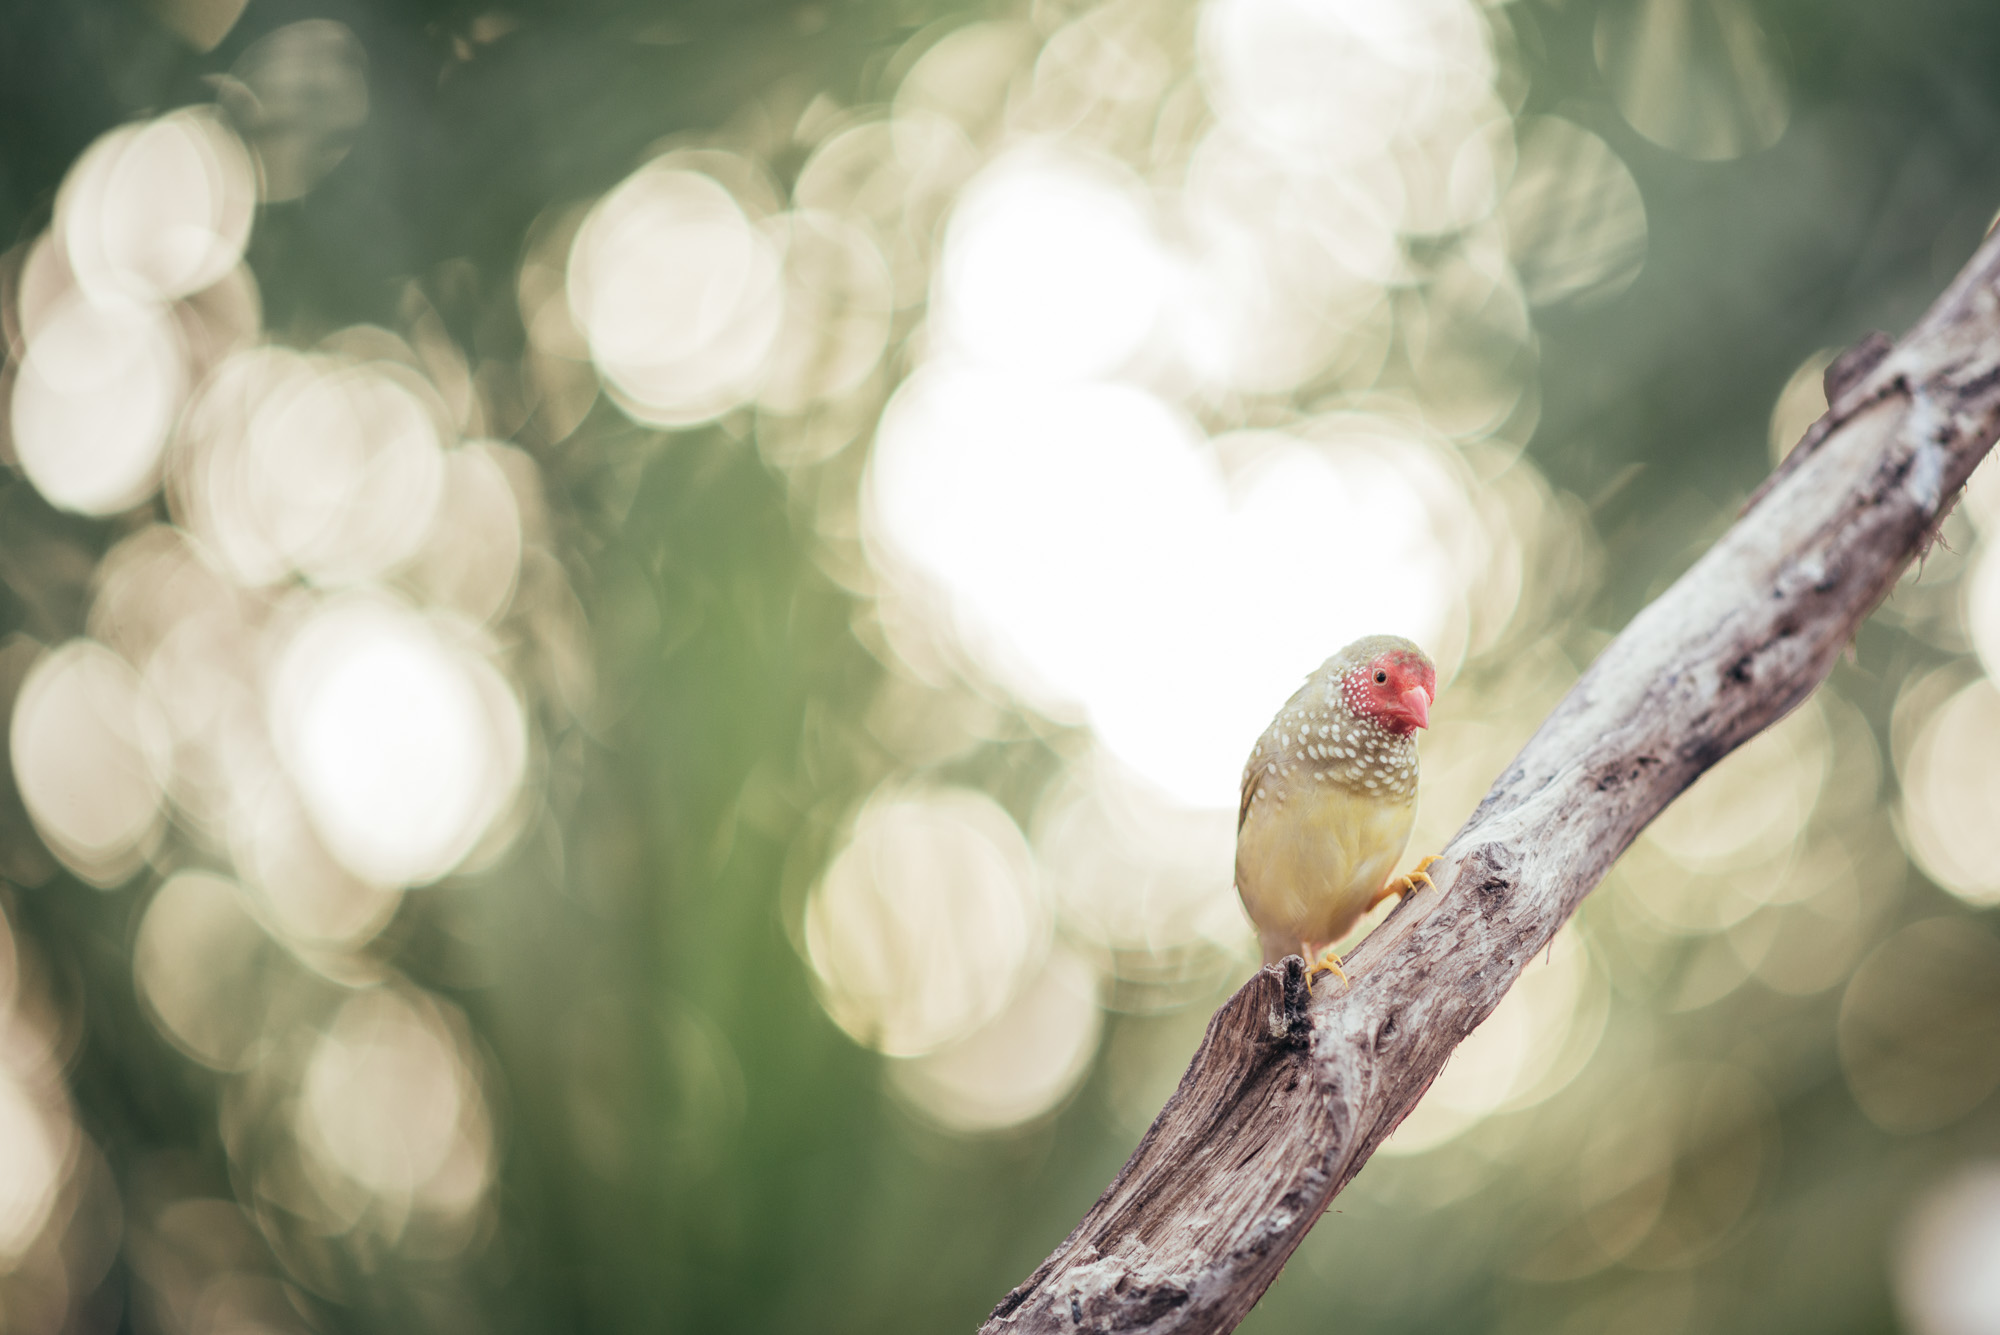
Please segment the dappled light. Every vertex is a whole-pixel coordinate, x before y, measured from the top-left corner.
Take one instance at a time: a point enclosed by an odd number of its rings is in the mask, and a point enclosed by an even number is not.
[[[109,892],[136,886],[128,988],[166,1045],[222,1082],[229,1107],[270,1109],[231,1122],[230,1143],[252,1195],[273,1190],[327,1238],[355,1229],[451,1256],[473,1236],[496,1169],[484,1068],[462,1019],[418,985],[390,982],[367,953],[414,888],[501,856],[537,802],[520,664],[546,664],[573,705],[587,701],[589,673],[577,667],[575,597],[548,558],[538,462],[513,445],[479,438],[463,362],[434,329],[349,325],[303,345],[265,335],[258,285],[243,265],[260,204],[305,196],[347,153],[368,109],[360,41],[342,25],[313,20],[268,33],[219,82],[220,103],[133,122],[101,137],[68,169],[47,231],[9,257],[6,457],[52,508],[88,516],[128,515],[85,584],[76,634],[11,642],[7,736],[13,791],[39,839],[73,877]],[[57,1329],[69,1282],[96,1284],[119,1206],[106,1168],[69,1118],[39,969],[23,974],[9,936],[0,1069],[0,1303],[9,1329]],[[305,1328],[261,1242],[230,1272],[187,1288],[164,1259],[186,1208],[137,1189],[138,1268],[176,1315],[166,1328]],[[279,1215],[234,1216],[237,1229],[282,1238]]]
[[[1967,928],[1949,918],[1930,918],[1908,925],[1878,945],[1855,970],[1842,999],[1838,1033],[1842,1069],[1864,1113],[1883,1130],[1905,1134],[1931,1130],[1960,1120],[2000,1085],[2000,941],[1981,928]],[[1950,1013],[1956,1022],[1947,1028],[1931,1024],[1926,1017]]]
[[[1544,959],[1531,966],[1497,1009],[1460,1048],[1420,1105],[1384,1145],[1385,1154],[1416,1154],[1439,1147],[1489,1115],[1534,1107],[1556,1094],[1577,1076],[1596,1048],[1606,1024],[1609,1002],[1606,980],[1574,927],[1559,937]]]
[[[1769,147],[1784,132],[1790,116],[1789,94],[1779,55],[1743,0],[1614,0],[1600,9],[1594,34],[1597,63],[1609,83],[1618,106],[1634,129],[1660,146],[1699,160],[1729,160]]]
[[[350,28],[332,19],[314,18],[288,24],[264,34],[242,51],[217,89],[220,102],[244,132],[258,163],[260,196],[267,204],[294,200],[306,194],[347,156],[369,110],[366,49]]]
[[[1518,128],[1519,158],[1501,204],[1509,255],[1518,270],[1525,296],[1535,306],[1589,305],[1611,300],[1631,285],[1643,267],[1649,234],[1644,201],[1628,167],[1602,138],[1556,115],[1523,119]]]
[[[376,577],[407,558],[424,535],[438,504],[443,468],[434,413],[408,378],[385,364],[344,365],[339,361],[262,348],[242,353],[220,366],[190,410],[180,441],[172,496],[178,516],[240,583],[265,585],[295,571],[320,584],[345,584]]]
[[[156,485],[161,454],[185,389],[184,355],[171,319],[156,307],[114,298],[101,302],[73,291],[38,322],[12,396],[12,437],[24,470],[54,505],[88,514],[114,513],[136,503]]]
[[[417,614],[393,603],[359,598],[327,604],[291,634],[276,658],[270,705],[274,739],[316,829],[347,868],[379,886],[427,882],[447,873],[480,840],[514,796],[524,760],[523,720],[511,690],[491,667]]]
[[[220,116],[196,108],[118,130],[97,141],[71,169],[57,202],[54,228],[79,287],[93,300],[159,303],[189,296],[221,280],[242,256],[250,232],[256,194],[254,166],[241,141]]]
[[[1402,136],[1418,142],[1462,127],[1489,94],[1495,66],[1481,10],[1463,0],[1427,0],[1390,10],[1346,0],[1224,0],[1204,8],[1201,29],[1202,71],[1221,114],[1292,159],[1311,166],[1347,165],[1389,151]]]
[[[961,1039],[934,1052],[900,1062],[890,1070],[891,1085],[917,1109],[947,1129],[964,1133],[990,1132],[1010,1127],[1047,1113],[1071,1093],[1089,1069],[1103,1020],[1095,992],[1095,973],[1087,962],[1062,950],[1051,955],[1038,975],[1028,980],[1000,1013]]]
[[[1243,434],[1208,443],[1171,407],[1135,387],[1108,384],[1048,388],[1032,396],[1003,376],[939,368],[908,381],[885,412],[868,497],[889,562],[902,555],[955,596],[959,629],[984,651],[992,670],[1031,700],[1081,709],[1115,753],[1183,802],[1219,808],[1231,804],[1243,740],[1328,650],[1374,627],[1436,645],[1444,661],[1464,646],[1464,600],[1487,553],[1460,474],[1419,432],[1371,417],[1332,417],[1292,433]],[[1319,573],[1324,525],[1368,550],[1374,579],[1336,592]],[[1025,523],[1042,538],[1033,551],[1009,547],[1003,534]]]
[[[1806,431],[1826,412],[1827,406],[1823,375],[1838,350],[1829,348],[1816,351],[1798,366],[1779,393],[1772,409],[1768,431],[1768,441],[1773,462],[1780,460],[1798,444]]]
[[[24,800],[46,842],[84,879],[106,885],[120,882],[135,870],[160,832],[166,737],[157,710],[132,669],[99,643],[77,639],[39,661],[22,684],[11,729],[11,763]]]
[[[1406,635],[1437,665],[1408,865],[1443,848],[1602,649],[1699,556],[1826,408],[1825,369],[1866,328],[1904,329],[1990,227],[1991,21],[1801,17],[1747,1],[1049,0],[999,9],[639,5],[305,15],[216,0],[103,7],[0,23],[23,112],[0,160],[0,998],[0,1328],[32,1333],[603,1328],[969,1329],[1074,1220],[1171,1097],[1210,1016],[1251,974],[1261,949],[1232,882],[1245,756],[1275,710],[1326,657],[1363,634]],[[2000,1096],[2000,472],[1990,462],[1818,692],[1711,766],[1639,835],[1318,1224],[1250,1324],[1527,1332],[1845,1331],[1898,1318],[1917,1335],[2000,1331],[2000,1188],[1987,1153]],[[1344,954],[1398,909],[1390,896],[1333,945]]]
[[[358,993],[342,1005],[312,1054],[303,1082],[299,1133],[319,1169],[340,1175],[341,1183],[318,1177],[314,1185],[332,1201],[343,1195],[346,1183],[362,1188],[391,1211],[428,1210],[447,1215],[462,1215],[477,1202],[490,1172],[486,1116],[451,1029],[431,1003],[379,988]]]
[[[661,162],[650,165],[599,202],[578,232],[567,267],[570,309],[609,385],[635,417],[664,426],[687,426],[715,417],[751,398],[783,317],[782,259],[770,236],[746,216],[732,192],[710,175]]]
[[[1021,833],[1004,811],[980,794],[962,792],[879,796],[858,814],[851,837],[833,859],[806,912],[806,943],[830,1013],[854,1038],[891,1056],[916,1057],[965,1036],[997,1016],[1047,950],[1047,921],[1037,869]]]
[[[242,1005],[243,996],[267,992],[270,975],[285,968],[277,945],[253,917],[239,887],[216,875],[185,871],[165,883],[148,904],[134,949],[134,972],[139,993],[165,1034],[194,1059],[217,1070],[241,1070],[252,1064],[273,1035],[267,1033],[265,1011]]]
[[[1996,1284],[1995,1260],[2000,1257],[2000,1164],[1987,1160],[1969,1163],[1947,1179],[1930,1186],[1905,1226],[1896,1273],[1898,1306],[1914,1335],[1977,1335],[2000,1327],[2000,1284]]]
[[[1970,683],[1935,707],[1915,739],[1903,768],[1905,822],[1902,830],[1916,860],[1942,885],[1977,905],[2000,903],[2000,829],[1988,817],[2000,800],[2000,775],[1990,761],[2000,741],[2000,691],[1984,678]]]
[[[46,982],[37,976],[32,955],[24,953],[6,916],[0,913],[0,1290],[10,1294],[9,1320],[17,1323],[22,1312],[46,1323],[68,1304],[64,1249],[86,1247],[91,1229],[104,1227],[103,1206],[87,1197],[94,1175],[102,1170],[97,1150],[79,1128],[62,1079],[60,1035],[51,1031]]]
[[[1115,968],[1175,971],[1176,957],[1205,948],[1235,953],[1244,947],[1249,931],[1231,888],[1235,816],[1226,810],[1190,810],[1112,755],[1100,752],[1072,769],[1067,781],[1048,795],[1036,821],[1036,844],[1069,931],[1112,956]]]
[[[964,188],[945,236],[932,308],[942,342],[972,361],[1001,370],[1054,379],[1090,378],[1119,370],[1154,332],[1159,312],[1169,299],[1175,275],[1145,213],[1140,184],[1116,165],[1023,149],[995,162]]]

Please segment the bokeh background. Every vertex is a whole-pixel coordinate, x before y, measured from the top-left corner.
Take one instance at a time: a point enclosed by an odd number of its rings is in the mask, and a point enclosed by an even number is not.
[[[302,0],[8,0],[0,17],[0,949],[0,1328],[16,1332],[965,1331],[1064,1234],[1128,1154],[1256,949],[1229,885],[1235,786],[1248,745],[1303,674],[1358,633],[1411,634],[1441,666],[1415,854],[1435,850],[1605,640],[1702,550],[1819,410],[1821,368],[1871,327],[1901,333],[1970,254],[2000,206],[2000,12],[1976,0],[1397,0],[306,2]],[[1246,1331],[2000,1332],[2000,489],[1981,474],[1924,565],[1901,584],[1819,695],[1709,775],[1643,837],[1302,1247]]]

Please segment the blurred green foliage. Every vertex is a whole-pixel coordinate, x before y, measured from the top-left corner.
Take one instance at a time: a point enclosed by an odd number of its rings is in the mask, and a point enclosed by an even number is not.
[[[666,438],[601,402],[560,446],[526,427],[594,634],[600,714],[550,747],[550,817],[500,869],[409,898],[376,951],[466,1009],[490,1063],[503,1163],[491,1235],[457,1258],[354,1257],[339,1289],[309,1303],[326,1330],[964,1331],[1063,1235],[1121,1163],[1135,1130],[1107,1111],[1105,1069],[1054,1119],[1003,1137],[964,1141],[927,1127],[884,1094],[880,1060],[842,1035],[817,1004],[788,926],[851,806],[892,768],[859,722],[882,671],[850,629],[853,599],[814,562],[784,482],[723,425]],[[1571,649],[1585,656],[1716,535],[1770,465],[1764,431],[1777,388],[1812,351],[1908,324],[1976,244],[2000,199],[2000,11],[1976,2],[1756,4],[1785,58],[1795,111],[1776,146],[1725,164],[1677,158],[1631,131],[1607,97],[1590,50],[1597,7],[1583,0],[1520,0],[1505,11],[1531,76],[1524,111],[1557,111],[1604,136],[1632,169],[1648,208],[1651,246],[1638,283],[1609,305],[1540,316],[1542,418],[1528,449],[1555,488],[1582,498],[1603,549],[1602,580]],[[26,240],[47,222],[60,175],[94,136],[132,116],[210,97],[205,80],[266,31],[307,16],[339,18],[367,48],[372,112],[350,157],[315,192],[261,214],[250,253],[274,336],[300,345],[357,320],[391,324],[414,282],[474,359],[518,357],[523,341],[513,282],[532,224],[552,207],[602,192],[659,142],[828,91],[845,102],[881,96],[885,62],[924,23],[990,12],[915,3],[520,3],[492,11],[462,3],[252,3],[214,52],[195,53],[138,3],[14,1],[0,12],[0,241]],[[1581,1137],[1618,1111],[1620,1085],[1708,1060],[1756,1070],[1772,1100],[1756,1129],[1697,1143],[1757,1204],[1722,1250],[1528,1279],[1514,1244],[1544,1209],[1560,1164],[1471,1146],[1375,1164],[1320,1225],[1245,1330],[1862,1332],[1893,1327],[1884,1257],[1913,1189],[1945,1163],[2000,1151],[2000,1106],[1930,1134],[1890,1137],[1857,1111],[1834,1052],[1839,990],[1801,998],[1750,989],[1676,1013],[1647,974],[1694,967],[1678,956],[1663,965],[1614,960],[1613,1042],[1562,1109]],[[122,1186],[164,1174],[193,1194],[231,1195],[215,1081],[158,1039],[135,1003],[129,954],[138,899],[44,874],[17,848],[7,911],[42,960],[72,1044],[68,1078],[81,1120]],[[0,628],[51,642],[79,632],[88,574],[121,525],[57,515],[11,474],[0,480]],[[1953,653],[1890,619],[1870,623],[1834,683],[1882,739],[1900,683]],[[1052,766],[1048,745],[1025,732],[962,764],[1017,807]],[[132,1274],[121,1260],[78,1316],[78,1330],[128,1329]],[[1107,1045],[1194,1042],[1188,1015],[1113,1017]],[[1876,890],[1896,902],[1884,928],[1957,905],[1916,880]],[[4,838],[33,841],[16,813]]]

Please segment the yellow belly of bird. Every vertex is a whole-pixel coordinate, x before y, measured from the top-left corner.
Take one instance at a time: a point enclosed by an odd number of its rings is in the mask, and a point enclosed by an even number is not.
[[[1264,945],[1267,962],[1305,946],[1315,950],[1335,942],[1350,931],[1385,884],[1407,842],[1415,817],[1415,799],[1396,801],[1357,793],[1343,786],[1318,785],[1291,789],[1280,804],[1270,792],[1261,796],[1239,829],[1235,884]]]

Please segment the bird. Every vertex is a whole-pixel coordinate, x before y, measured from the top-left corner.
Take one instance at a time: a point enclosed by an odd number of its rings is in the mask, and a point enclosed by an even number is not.
[[[1266,966],[1296,952],[1309,962],[1307,980],[1328,971],[1348,982],[1333,947],[1364,914],[1391,894],[1406,894],[1431,881],[1425,870],[1438,859],[1426,856],[1409,875],[1390,878],[1414,824],[1418,784],[1417,729],[1427,728],[1436,693],[1435,665],[1415,643],[1397,636],[1377,635],[1356,640],[1326,660],[1285,704],[1253,747],[1242,778],[1235,864],[1235,886],[1260,940]]]

